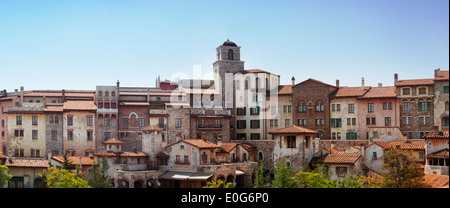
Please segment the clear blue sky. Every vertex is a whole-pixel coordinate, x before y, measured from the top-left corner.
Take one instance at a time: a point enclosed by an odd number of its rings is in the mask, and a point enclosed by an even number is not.
[[[162,79],[169,78],[175,73],[184,72],[191,75],[194,63],[201,65],[203,74],[212,73],[212,64],[216,58],[215,48],[228,38],[241,46],[241,60],[245,61],[245,69],[259,68],[281,75],[281,84],[290,84],[292,75],[299,82],[309,78],[315,78],[333,85],[338,78],[343,86],[360,86],[361,77],[365,77],[366,85],[374,86],[381,82],[386,86],[393,85],[393,73],[399,73],[399,79],[432,78],[434,68],[449,69],[449,0],[340,0],[290,1],[286,0],[268,1],[207,1],[91,0],[16,0],[0,0],[0,89],[11,91],[24,85],[25,89],[73,89],[94,90],[96,85],[114,85],[118,78],[123,86],[153,86],[158,74]]]

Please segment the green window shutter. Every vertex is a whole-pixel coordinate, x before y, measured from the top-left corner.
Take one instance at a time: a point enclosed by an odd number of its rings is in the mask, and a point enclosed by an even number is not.
[[[335,127],[334,120],[332,117],[331,122],[331,127]]]
[[[431,111],[431,102],[427,102],[427,111]]]
[[[444,93],[449,93],[449,86],[444,86]]]
[[[424,152],[419,152],[419,159],[424,159]]]
[[[419,102],[418,105],[418,111],[421,112],[422,110],[422,102]]]
[[[338,119],[338,127],[342,127],[342,124],[341,119]]]
[[[354,139],[357,140],[357,132],[354,132]]]
[[[346,140],[349,140],[350,139],[349,134],[347,131],[346,136]]]

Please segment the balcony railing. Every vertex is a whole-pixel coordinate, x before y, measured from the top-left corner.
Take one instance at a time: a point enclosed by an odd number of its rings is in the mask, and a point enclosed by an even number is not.
[[[221,124],[198,124],[198,128],[201,129],[220,129],[224,126]]]

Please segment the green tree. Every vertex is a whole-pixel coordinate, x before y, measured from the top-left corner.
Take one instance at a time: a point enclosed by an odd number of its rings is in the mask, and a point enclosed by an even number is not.
[[[276,166],[274,170],[274,179],[271,186],[273,188],[295,188],[295,184],[291,177],[294,177],[294,173],[291,167],[286,164],[286,160],[282,159],[280,159],[279,161],[278,159]]]
[[[384,153],[385,161],[383,168],[386,172],[382,173],[383,178],[380,186],[383,188],[426,188],[431,187],[424,182],[424,173],[419,170],[419,163],[414,162],[414,158],[411,151],[404,150],[398,149],[390,149]]]
[[[0,165],[0,188],[4,186],[8,180],[9,181],[12,177],[13,176],[7,173],[9,171],[8,167],[4,165]],[[1,155],[3,153],[1,152],[0,152]]]
[[[318,167],[310,171],[301,171],[295,174],[295,176],[291,179],[296,183],[296,187],[303,188],[362,188],[367,187],[368,178],[361,176],[356,177],[351,175],[343,179],[339,180],[336,179],[332,180],[329,178],[329,174],[328,174],[323,167],[321,172]]]
[[[207,185],[202,188],[234,188],[233,184],[230,182],[226,183],[225,186],[223,186],[224,182],[220,179],[216,181],[211,181],[207,182]]]
[[[44,178],[44,179],[47,183],[47,187],[50,188],[91,188],[91,186],[89,186],[87,181],[82,178],[77,176],[74,174],[69,170],[63,169],[59,169],[52,167],[50,167],[42,172],[39,177]]]
[[[70,170],[72,165],[72,163],[69,159],[69,155],[67,151],[64,151],[64,154],[62,156],[63,158],[62,169]]]
[[[263,165],[261,162],[258,168],[257,175],[257,176],[255,180],[254,188],[268,188],[269,185],[268,184],[267,178],[266,176],[267,170]]]
[[[94,161],[94,162],[88,170],[86,177],[86,179],[88,182],[88,184],[94,188],[113,188],[112,184],[110,182],[110,176],[107,174],[108,166],[107,160],[103,157],[100,159],[100,163],[97,162],[99,161]]]

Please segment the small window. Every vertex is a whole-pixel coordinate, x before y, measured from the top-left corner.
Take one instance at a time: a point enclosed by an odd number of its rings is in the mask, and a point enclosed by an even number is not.
[[[183,144],[181,144],[180,147],[180,149],[185,149],[185,145]]]
[[[449,86],[444,86],[444,92],[445,94],[449,94]]]
[[[38,125],[38,117],[36,116],[32,116],[32,125]]]
[[[230,49],[228,51],[228,60],[234,60],[234,56],[233,51],[234,50]]]
[[[419,95],[426,95],[427,93],[427,88],[425,87],[421,87],[417,90],[419,91]]]
[[[411,93],[410,88],[403,88],[402,91],[402,95],[411,95]]]

